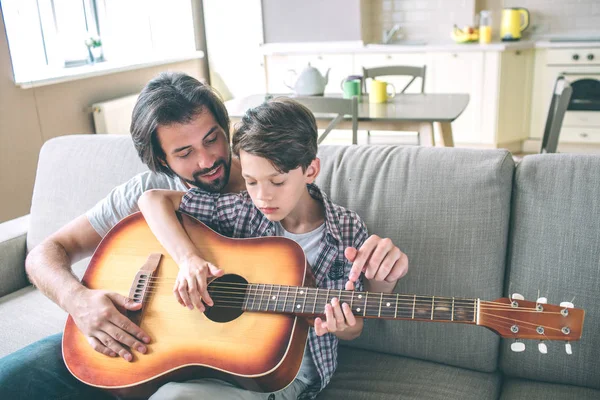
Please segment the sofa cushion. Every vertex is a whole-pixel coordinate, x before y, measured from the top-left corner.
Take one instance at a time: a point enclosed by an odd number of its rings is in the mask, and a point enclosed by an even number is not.
[[[505,374],[514,377],[528,378],[551,382],[577,385],[600,389],[600,310],[597,306],[600,286],[600,156],[558,154],[529,156],[523,159],[516,171],[511,222],[507,283],[510,293],[516,292],[524,295],[526,299],[535,300],[540,292],[552,305],[569,300],[586,311],[581,341],[572,343],[573,355],[567,356],[563,342],[548,342],[548,355],[539,354],[535,341],[522,353],[514,353],[509,350],[510,342],[503,343],[501,367]]]
[[[519,379],[507,379],[503,384],[500,400],[562,400],[570,398],[580,400],[595,400],[600,399],[600,391],[592,389],[566,385],[545,383]]]
[[[2,322],[0,326],[0,358],[29,344],[48,336],[62,331],[66,321],[67,313],[31,285],[0,298],[0,315],[2,315]]]
[[[31,285],[5,296],[0,297],[0,313],[2,320],[0,327],[0,358],[23,347],[52,334],[62,332],[65,325],[67,313]],[[86,258],[74,264],[72,269],[77,277],[82,278],[90,259]]]
[[[318,398],[323,399],[354,399],[358,400],[415,399],[445,400],[449,399],[474,400],[497,399],[500,391],[501,379],[499,373],[491,373],[477,372],[465,369],[403,357],[345,347],[341,347],[339,355],[339,366],[330,383]]]
[[[25,271],[26,241],[27,231],[29,223],[29,216],[27,215],[0,224],[0,297],[26,286],[28,283]]]
[[[44,144],[40,153],[32,200],[30,226],[27,239],[28,252],[49,235],[74,218],[82,214],[110,192],[115,186],[126,181],[146,168],[141,162],[133,146],[131,137],[126,135],[69,135],[51,139]]]
[[[410,262],[409,273],[397,284],[396,293],[465,297],[492,300],[502,296],[511,191],[514,163],[509,153],[502,150],[483,150],[382,146],[321,146],[319,153],[321,160],[321,172],[317,182],[334,201],[355,211],[364,219],[372,234],[388,237],[408,255]],[[397,321],[368,320],[360,338],[352,342],[352,346],[490,372],[497,368],[499,338],[485,328],[458,324]]]

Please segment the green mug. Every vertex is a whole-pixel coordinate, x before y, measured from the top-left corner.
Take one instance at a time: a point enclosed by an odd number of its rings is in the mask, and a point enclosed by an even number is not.
[[[341,86],[343,93],[343,98],[349,99],[353,97],[353,96],[357,96],[360,101],[361,95],[361,81],[356,79],[348,80],[344,79],[342,82]]]

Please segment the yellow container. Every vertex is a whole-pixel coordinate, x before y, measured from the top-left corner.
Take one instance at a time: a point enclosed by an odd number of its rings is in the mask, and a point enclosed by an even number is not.
[[[483,44],[487,44],[491,43],[492,35],[492,27],[490,26],[480,26],[479,29],[479,43]]]

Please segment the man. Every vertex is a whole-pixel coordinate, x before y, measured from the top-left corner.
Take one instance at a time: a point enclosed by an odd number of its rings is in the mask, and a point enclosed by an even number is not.
[[[238,159],[231,158],[229,120],[225,106],[212,89],[189,76],[182,74],[165,73],[150,81],[142,91],[133,111],[131,129],[134,144],[142,161],[149,167],[150,171],[140,174],[115,189],[88,212],[70,222],[33,249],[26,259],[26,269],[30,279],[42,292],[72,316],[79,329],[87,336],[90,346],[107,356],[120,357],[128,361],[133,360],[131,349],[145,354],[151,338],[122,314],[117,307],[135,311],[139,306],[120,294],[86,289],[71,272],[71,264],[92,254],[104,235],[122,218],[138,210],[137,201],[144,191],[156,188],[182,190],[193,187],[212,192],[238,192],[245,189]],[[61,335],[55,335],[33,344],[0,360],[0,398],[77,398],[102,395],[74,379],[63,364],[61,353]],[[408,270],[408,259],[390,240],[371,235],[360,249],[346,248],[345,255],[353,264],[350,278],[355,280],[363,270],[366,277],[392,287]]]

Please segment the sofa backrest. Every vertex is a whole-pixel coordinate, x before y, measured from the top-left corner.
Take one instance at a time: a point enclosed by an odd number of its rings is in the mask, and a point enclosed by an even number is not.
[[[516,170],[513,194],[507,277],[507,293],[520,293],[528,300],[537,300],[538,292],[554,305],[567,300],[585,311],[582,340],[572,343],[573,355],[566,355],[564,342],[547,342],[548,354],[543,355],[538,351],[536,341],[526,342],[526,352],[514,354],[510,349],[510,341],[502,341],[501,367],[504,373],[510,376],[584,386],[600,389],[600,234],[600,156],[563,154],[527,156],[520,162]]]
[[[66,223],[85,212],[111,191],[114,187],[146,169],[139,159],[129,135],[69,135],[51,139],[44,144],[40,152],[32,200],[30,226],[27,238],[28,251]]]
[[[514,163],[509,153],[502,150],[482,150],[379,146],[320,146],[321,170],[317,182],[330,196],[333,201],[357,212],[365,221],[371,234],[390,238],[408,255],[410,262],[409,272],[398,284],[396,289],[398,293],[473,298],[492,300],[502,296],[511,191]],[[485,328],[460,324],[396,321],[367,320],[360,338],[345,345],[440,362],[482,371],[497,370],[499,338]]]
[[[358,212],[366,222],[371,233],[390,238],[410,257],[410,272],[398,284],[397,293],[478,298],[493,300],[502,294],[512,179],[514,165],[507,151],[383,146],[321,146],[319,150],[322,170],[317,183],[329,194],[333,201]],[[118,185],[145,169],[137,156],[129,135],[74,135],[56,138],[46,142],[41,151],[31,210],[31,226],[28,238],[29,249],[67,222],[86,211]],[[455,324],[402,321],[371,321],[366,322],[364,335],[348,345],[491,372],[497,368],[499,338],[485,328]]]

